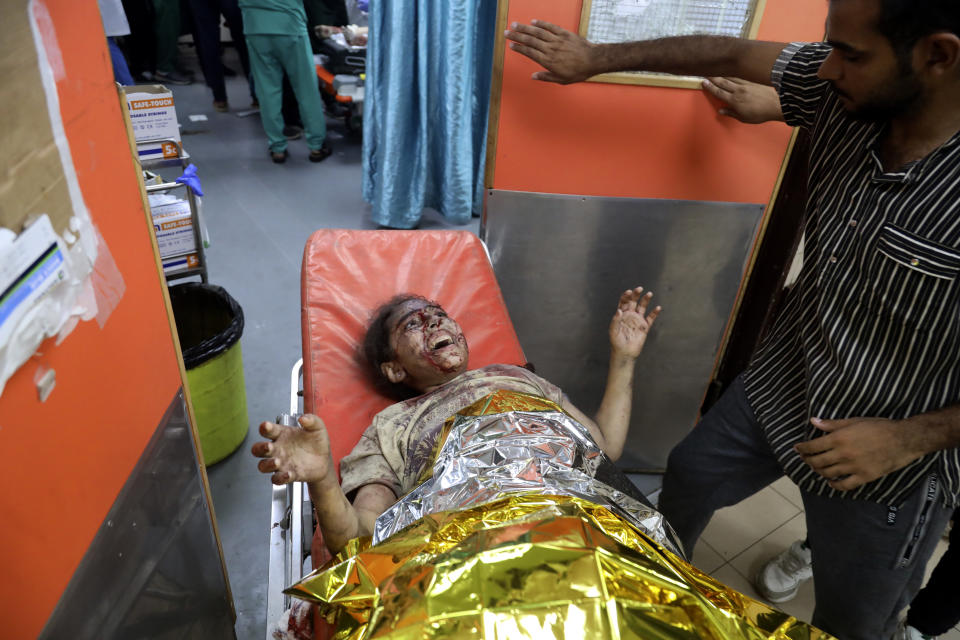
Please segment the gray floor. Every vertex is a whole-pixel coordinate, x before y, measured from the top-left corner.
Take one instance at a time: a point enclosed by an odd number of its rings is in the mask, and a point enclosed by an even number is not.
[[[201,83],[172,87],[185,148],[197,166],[205,194],[201,205],[212,243],[207,253],[210,282],[224,287],[243,307],[246,322],[242,345],[250,424],[247,439],[235,453],[208,469],[215,508],[237,614],[236,633],[240,640],[265,638],[266,587],[270,486],[268,479],[257,472],[249,447],[256,440],[259,421],[272,418],[288,407],[290,369],[300,354],[299,284],[302,249],[310,233],[319,228],[375,228],[361,194],[361,142],[359,136],[345,133],[342,121],[328,120],[328,140],[335,154],[321,164],[309,163],[304,139],[289,143],[290,158],[282,166],[271,163],[258,114],[239,118],[237,113],[250,109],[250,99],[245,79],[227,79],[231,112],[219,114],[212,109],[212,93]],[[450,228],[438,213],[427,210],[419,228]],[[659,489],[659,477],[632,477],[648,495]],[[234,52],[228,49],[224,60],[239,70]],[[197,70],[196,60],[184,49],[184,62]],[[464,228],[478,232],[479,220],[475,220]],[[190,115],[206,115],[207,121],[191,121]]]

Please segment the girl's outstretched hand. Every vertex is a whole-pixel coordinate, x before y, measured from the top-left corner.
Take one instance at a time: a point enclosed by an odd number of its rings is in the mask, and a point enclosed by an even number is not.
[[[619,299],[618,308],[612,319],[609,330],[609,335],[612,349],[614,354],[632,358],[637,358],[642,350],[649,331],[661,310],[661,306],[656,306],[648,314],[647,310],[653,295],[652,292],[643,293],[643,287],[637,287],[623,293]]]

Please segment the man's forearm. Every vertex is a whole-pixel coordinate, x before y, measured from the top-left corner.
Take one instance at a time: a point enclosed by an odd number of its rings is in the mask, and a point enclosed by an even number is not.
[[[645,41],[596,45],[592,51],[592,70],[594,75],[610,72],[634,70],[698,76],[732,76],[767,85],[771,83],[770,75],[774,64],[785,44],[718,36],[695,35],[674,37]]]
[[[564,84],[581,81],[603,73],[621,71],[644,71],[703,76],[733,76],[761,84],[771,84],[771,69],[786,44],[718,36],[683,36],[627,43],[595,44],[570,31],[549,23],[535,20],[529,25],[514,23],[506,33],[512,49],[540,64],[545,70],[534,74],[535,79]]]
[[[908,440],[908,446],[913,450],[924,455],[942,450],[960,447],[960,404],[950,407],[917,415],[902,421],[908,428],[905,436]]]
[[[813,426],[826,433],[793,446],[807,465],[827,481],[833,489],[850,491],[886,475],[904,468],[926,455],[960,446],[960,406],[953,406],[900,420],[872,417],[856,417],[830,420],[811,418]]]
[[[595,418],[606,444],[605,451],[612,460],[616,460],[621,456],[629,424],[632,407],[633,382],[636,359],[612,352],[605,392]]]

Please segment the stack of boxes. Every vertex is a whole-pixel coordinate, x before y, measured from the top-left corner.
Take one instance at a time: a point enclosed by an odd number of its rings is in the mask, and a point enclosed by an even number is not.
[[[162,85],[135,85],[124,87],[139,158],[141,162],[160,159],[179,157],[177,143],[181,141],[178,121],[172,92]]]
[[[151,195],[149,199],[156,238],[165,273],[171,273],[184,269],[199,266],[199,260],[196,251],[193,227],[193,217],[189,202],[171,195]]]
[[[136,85],[124,87],[140,163],[144,168],[155,166],[161,161],[179,158],[180,132],[172,92],[161,85]],[[151,193],[149,200],[157,242],[165,274],[171,274],[189,268],[198,267],[200,262],[196,247],[193,226],[196,218],[188,200],[169,193]],[[186,186],[176,192],[184,196]]]

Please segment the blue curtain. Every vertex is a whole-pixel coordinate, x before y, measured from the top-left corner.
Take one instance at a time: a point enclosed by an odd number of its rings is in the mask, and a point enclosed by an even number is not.
[[[398,228],[413,228],[418,224],[423,207],[435,208],[453,224],[464,224],[481,211],[487,121],[497,0],[371,0],[370,5],[364,119],[363,158],[363,196],[372,206],[373,221],[381,225]]]

